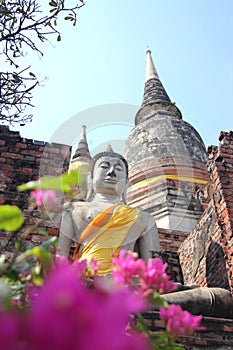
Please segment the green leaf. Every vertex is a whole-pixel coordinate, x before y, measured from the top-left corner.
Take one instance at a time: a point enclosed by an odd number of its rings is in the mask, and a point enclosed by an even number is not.
[[[38,227],[36,229],[38,233],[44,236],[48,239],[50,238],[49,234],[47,233],[46,229]]]
[[[18,186],[18,190],[21,191],[39,189],[45,190],[50,189],[48,190],[62,191],[66,193],[70,192],[71,188],[72,185],[76,185],[82,182],[83,182],[83,177],[82,173],[79,169],[75,169],[68,174],[64,174],[60,176],[56,177],[42,177],[40,180],[36,181],[31,181],[25,184]]]
[[[51,253],[46,250],[41,246],[37,246],[30,249],[29,249],[20,255],[17,259],[17,263],[21,262],[22,261],[27,257],[32,256],[36,257],[40,262],[42,267],[46,270],[48,270],[51,266]]]
[[[85,180],[84,179],[83,173],[81,169],[77,168],[69,173],[68,174],[66,173],[61,176],[62,178],[62,182],[67,185],[76,185],[81,183]]]
[[[34,73],[30,72],[29,71],[29,75],[33,77],[36,77]]]
[[[24,221],[23,213],[21,211],[18,207],[14,206],[6,205],[2,205],[4,206],[0,206],[0,229],[8,231],[17,231],[22,225]]]
[[[33,283],[37,286],[42,286],[43,284],[43,278],[40,276],[33,273],[32,276]]]
[[[12,102],[13,106],[19,99],[19,96],[16,95],[13,100]]]
[[[18,281],[19,277],[18,273],[15,271],[11,269],[7,270],[5,273],[6,278],[7,276],[6,282],[8,283],[13,280],[14,281]]]
[[[161,306],[166,307],[168,307],[168,303],[164,300],[162,299],[161,295],[157,292],[153,292],[152,296],[151,297],[151,302],[153,306],[153,308],[159,309]]]
[[[61,35],[59,34],[57,38],[57,41],[61,41]]]
[[[55,1],[50,1],[49,4],[51,6],[57,6],[57,2]]]
[[[50,189],[51,190],[68,192],[69,191],[69,187],[67,187],[64,183],[64,186],[61,182],[61,179],[57,178],[48,177],[44,177],[37,181],[31,181],[25,184],[18,186],[18,190],[20,191],[29,190],[39,189],[44,190]]]
[[[36,266],[32,268],[32,279],[33,281],[36,286],[42,286],[43,284],[43,279],[41,275],[41,267],[40,265],[36,265]]]

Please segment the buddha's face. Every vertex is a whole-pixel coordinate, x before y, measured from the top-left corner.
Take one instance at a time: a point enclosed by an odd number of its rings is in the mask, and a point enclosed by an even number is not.
[[[103,156],[96,161],[93,172],[93,188],[95,193],[100,193],[105,194],[116,195],[121,196],[125,189],[127,181],[127,175],[126,168],[124,162],[120,159],[116,157],[107,156]]]

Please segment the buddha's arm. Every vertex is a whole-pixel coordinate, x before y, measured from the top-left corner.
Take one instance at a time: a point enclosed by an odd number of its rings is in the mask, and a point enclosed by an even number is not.
[[[68,259],[71,244],[74,234],[73,229],[73,225],[70,211],[66,210],[64,210],[62,214],[62,218],[61,222],[59,239],[58,241],[57,256],[66,256]]]
[[[64,256],[68,258],[69,257],[69,253],[71,244],[71,239],[67,237],[63,234],[61,233],[59,237],[58,244],[57,253],[57,257]]]
[[[149,213],[143,212],[142,215],[143,215],[142,220],[144,221],[145,225],[145,229],[138,241],[139,256],[147,261],[149,261],[147,260],[153,256],[152,252],[156,252],[160,251],[160,246],[158,234],[158,230],[154,219]]]

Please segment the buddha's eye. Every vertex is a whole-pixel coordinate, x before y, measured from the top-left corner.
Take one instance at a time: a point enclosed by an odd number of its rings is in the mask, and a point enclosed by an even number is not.
[[[109,168],[109,165],[106,163],[102,163],[101,165],[100,163],[100,168],[107,169]]]
[[[123,171],[123,168],[121,166],[117,166],[116,165],[115,170],[119,171]]]

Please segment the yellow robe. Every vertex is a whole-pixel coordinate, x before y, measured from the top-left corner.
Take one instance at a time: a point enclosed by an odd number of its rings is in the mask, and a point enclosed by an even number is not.
[[[122,204],[118,204],[109,207],[94,218],[89,224],[83,232],[78,243],[72,259],[85,260],[89,261],[94,258],[99,264],[98,275],[101,276],[110,273],[112,269],[112,263],[111,259],[114,254],[119,252],[122,244],[125,239],[130,228],[136,220],[140,212],[139,210]]]

